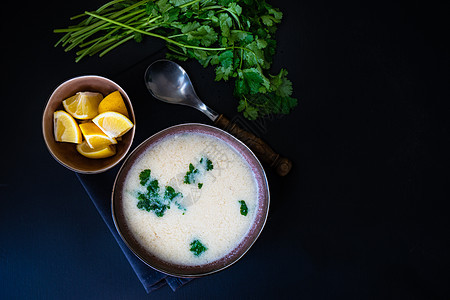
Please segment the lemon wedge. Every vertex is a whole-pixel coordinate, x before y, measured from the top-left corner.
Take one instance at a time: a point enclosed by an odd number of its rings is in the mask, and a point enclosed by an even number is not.
[[[102,113],[95,117],[92,121],[107,135],[112,138],[120,137],[130,130],[134,125],[127,117],[122,114],[115,112],[110,111]]]
[[[55,140],[59,142],[65,142],[76,143],[78,144],[82,142],[82,138],[81,131],[77,123],[73,117],[65,111],[60,110],[54,112],[54,132]]]
[[[65,110],[73,116],[74,118],[83,120],[87,119],[91,119],[98,115],[98,107],[103,98],[102,94],[93,92],[78,92],[73,96],[66,99],[62,102]]]
[[[114,145],[110,145],[103,148],[91,148],[86,141],[83,141],[83,143],[77,145],[76,148],[79,153],[84,156],[88,158],[95,159],[99,159],[108,157],[112,156],[116,154],[116,146]]]
[[[105,148],[107,146],[112,144],[116,144],[117,142],[115,139],[108,136],[101,130],[98,126],[91,122],[87,123],[84,123],[79,125],[80,128],[85,140],[90,147],[90,148],[97,149]]]
[[[98,107],[98,113],[100,114],[104,112],[112,111],[120,113],[126,116],[127,117],[129,117],[127,109],[124,101],[119,91],[114,91],[106,96],[100,103]]]

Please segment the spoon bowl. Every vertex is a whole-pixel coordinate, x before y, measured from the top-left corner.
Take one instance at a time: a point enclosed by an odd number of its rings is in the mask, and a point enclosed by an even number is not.
[[[173,104],[179,104],[193,107],[207,115],[213,122],[220,115],[208,107],[200,100],[195,91],[188,75],[182,67],[176,63],[169,60],[162,60],[158,60],[151,64],[147,69],[144,77],[147,88],[154,97],[162,101]]]

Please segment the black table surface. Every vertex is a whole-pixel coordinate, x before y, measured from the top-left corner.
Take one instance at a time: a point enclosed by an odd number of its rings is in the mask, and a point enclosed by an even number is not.
[[[271,193],[271,208],[265,228],[256,243],[239,262],[226,270],[194,281],[173,293],[168,286],[147,295],[121,251],[74,174],[52,158],[43,141],[41,125],[42,112],[50,94],[62,82],[75,76],[94,74],[112,79],[125,89],[134,103],[147,107],[147,111],[137,111],[137,118],[152,118],[147,128],[137,127],[136,141],[140,141],[166,127],[187,122],[211,123],[206,117],[193,109],[162,103],[151,97],[143,83],[143,71],[153,60],[164,57],[164,43],[148,38],[140,44],[129,42],[102,58],[90,57],[78,63],[74,62],[75,53],[52,47],[59,37],[51,30],[69,25],[69,17],[86,10],[93,10],[105,2],[81,0],[60,2],[24,2],[3,10],[1,53],[2,62],[0,216],[0,298],[62,299],[108,298],[265,298],[296,297],[300,299],[426,299],[449,298],[448,212],[449,190],[449,83],[448,4],[426,1],[353,1],[271,1],[285,13],[277,34],[278,46],[272,70],[287,67],[299,105],[290,115],[247,123],[257,134],[294,163],[293,171],[282,179],[267,169]],[[195,85],[198,94],[208,105],[230,117],[238,116],[230,84],[213,80],[213,70],[192,61],[183,64]]]

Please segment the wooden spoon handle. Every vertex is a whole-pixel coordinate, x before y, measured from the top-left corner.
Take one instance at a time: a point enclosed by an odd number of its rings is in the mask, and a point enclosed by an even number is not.
[[[253,134],[240,128],[239,126],[234,123],[232,123],[222,114],[215,120],[214,124],[218,127],[226,131],[236,137],[250,148],[261,161],[267,164],[276,171],[277,175],[284,176],[288,174],[292,167],[292,163],[289,159],[282,157],[278,154],[268,145],[261,139],[257,137]]]

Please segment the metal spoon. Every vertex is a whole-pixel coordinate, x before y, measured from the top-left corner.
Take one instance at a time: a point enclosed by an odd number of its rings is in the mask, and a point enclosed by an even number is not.
[[[279,175],[284,176],[291,170],[292,163],[289,159],[281,157],[276,153],[263,141],[251,133],[240,128],[235,124],[231,123],[223,114],[219,114],[207,106],[200,100],[195,91],[188,75],[182,67],[173,61],[167,60],[157,60],[150,65],[147,69],[144,77],[146,86],[152,95],[156,98],[167,103],[184,105],[192,107],[202,112],[212,120],[215,125],[235,136],[250,148],[260,160],[270,165],[270,167],[274,168]]]

